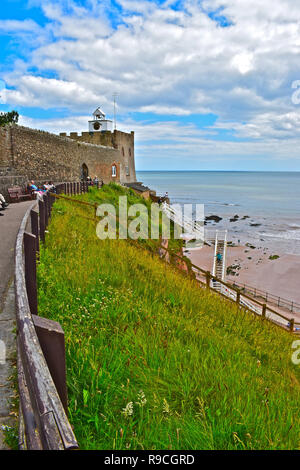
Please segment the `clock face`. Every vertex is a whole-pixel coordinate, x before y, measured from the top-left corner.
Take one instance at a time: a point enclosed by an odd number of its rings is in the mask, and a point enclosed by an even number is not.
[[[95,130],[99,130],[101,126],[99,122],[95,122],[93,125],[93,127]]]

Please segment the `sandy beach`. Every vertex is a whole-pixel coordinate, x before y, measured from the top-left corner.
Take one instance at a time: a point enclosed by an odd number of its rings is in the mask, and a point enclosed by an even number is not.
[[[270,293],[274,295],[300,304],[300,255],[281,254],[277,252],[275,253],[280,257],[276,259],[269,259],[270,256],[275,255],[268,248],[262,247],[239,246],[233,247],[228,246],[226,266],[231,273],[226,276],[226,280],[231,282],[244,283],[250,286]],[[214,251],[213,247],[205,246],[202,249],[194,250],[184,253],[191,259],[192,263],[206,270],[212,271]]]

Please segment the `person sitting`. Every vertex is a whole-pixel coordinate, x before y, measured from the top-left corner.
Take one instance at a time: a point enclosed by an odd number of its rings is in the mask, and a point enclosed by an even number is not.
[[[43,186],[43,190],[47,191],[50,190],[50,186],[49,182],[45,181],[47,182],[44,182]]]
[[[10,204],[6,202],[4,197],[0,192],[0,203],[3,208],[2,210],[6,208],[6,207]]]
[[[2,201],[0,201],[0,211],[3,211],[5,210],[5,208]],[[0,216],[1,216],[5,215],[1,213],[3,212],[0,212]]]
[[[8,205],[8,202],[7,204],[4,197],[0,192],[0,211],[4,211]],[[2,212],[0,212],[0,216],[3,216]]]
[[[49,191],[54,192],[52,193],[56,193],[56,188],[52,181],[49,181]]]
[[[36,186],[34,181],[33,180],[28,184],[28,188],[31,193],[36,195],[37,199],[43,200],[42,199],[42,198],[44,191],[40,189]]]

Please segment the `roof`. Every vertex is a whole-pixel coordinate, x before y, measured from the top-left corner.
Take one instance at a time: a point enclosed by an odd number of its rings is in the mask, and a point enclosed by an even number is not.
[[[105,119],[105,114],[101,109],[99,106],[94,112],[93,115],[94,116],[100,115],[100,117],[104,117]]]

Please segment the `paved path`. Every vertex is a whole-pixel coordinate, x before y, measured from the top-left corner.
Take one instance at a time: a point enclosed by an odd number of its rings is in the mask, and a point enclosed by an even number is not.
[[[14,424],[14,418],[11,414],[10,406],[10,402],[15,393],[11,378],[15,370],[16,363],[15,320],[14,283],[13,284],[14,270],[14,250],[16,238],[23,217],[27,209],[32,204],[32,200],[8,205],[10,206],[3,212],[4,216],[0,218],[0,450],[8,448],[3,441],[2,426]]]

